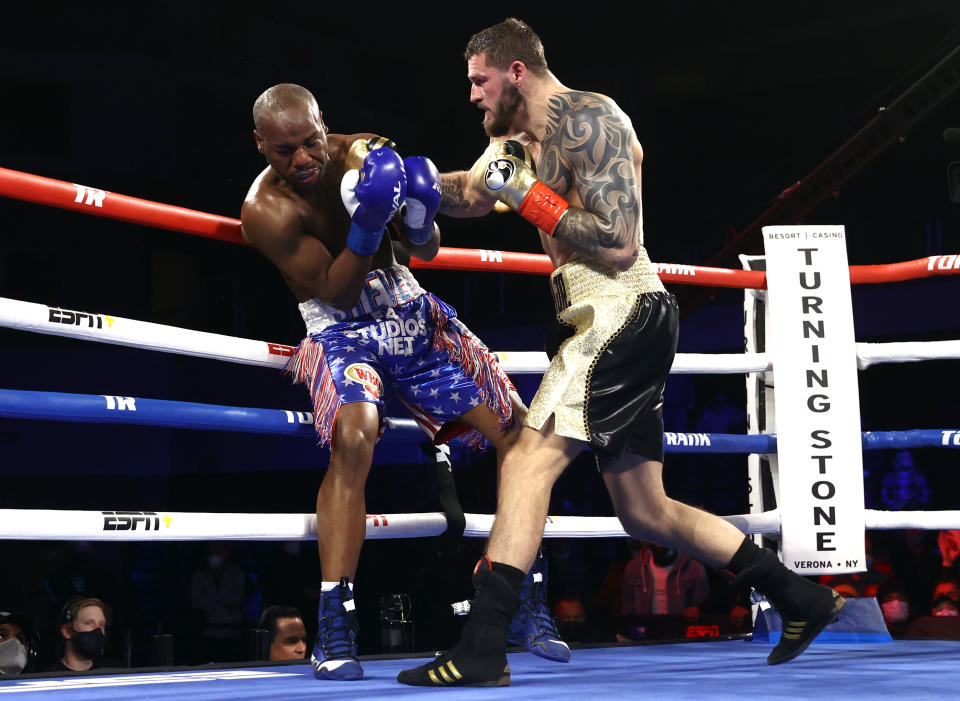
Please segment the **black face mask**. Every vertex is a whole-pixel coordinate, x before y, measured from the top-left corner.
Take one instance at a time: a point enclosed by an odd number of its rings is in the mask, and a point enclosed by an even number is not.
[[[100,628],[95,628],[93,631],[76,632],[71,640],[78,651],[85,656],[91,659],[98,657],[102,652],[106,642],[106,636]]]
[[[559,633],[564,640],[570,642],[586,642],[587,624],[583,621],[564,621],[559,623]]]

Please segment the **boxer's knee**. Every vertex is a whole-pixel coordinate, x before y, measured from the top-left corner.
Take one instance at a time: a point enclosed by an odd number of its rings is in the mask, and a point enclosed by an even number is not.
[[[364,402],[344,405],[339,412],[333,430],[331,444],[331,466],[353,465],[360,466],[371,461],[379,430],[379,412],[375,404]]]
[[[663,544],[671,537],[675,529],[677,514],[671,499],[665,496],[658,498],[652,496],[642,500],[618,500],[615,504],[615,512],[626,532],[635,538]]]

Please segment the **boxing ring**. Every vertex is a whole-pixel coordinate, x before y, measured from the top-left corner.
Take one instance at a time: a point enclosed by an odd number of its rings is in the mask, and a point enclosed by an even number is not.
[[[569,698],[604,694],[613,699],[639,692],[658,698],[685,698],[700,692],[726,699],[752,693],[765,698],[862,697],[864,674],[886,692],[942,698],[960,682],[960,669],[955,663],[960,643],[904,641],[881,645],[817,643],[792,663],[772,669],[763,664],[767,646],[725,642],[654,646],[629,644],[577,651],[569,665],[558,667],[527,654],[512,654],[513,685],[494,693],[519,698]],[[181,671],[153,674],[0,681],[0,693],[58,694],[58,698],[131,698],[280,696],[298,698],[325,692],[359,696],[420,694],[394,683],[397,671],[410,665],[409,660],[368,659],[365,680],[344,685],[314,681],[308,665]],[[314,540],[317,531],[314,514],[243,514],[164,512],[146,501],[139,511],[96,511],[0,509],[0,539],[109,541]],[[310,412],[237,407],[115,395],[91,395],[0,389],[0,417],[71,422],[118,423],[189,429],[272,434],[316,440]],[[234,337],[0,297],[0,327],[281,370],[295,349],[288,345]],[[243,245],[237,220],[0,168],[0,196]],[[489,535],[492,514],[465,514],[459,523],[443,512],[367,515],[367,539],[414,538],[450,534],[479,538]],[[433,261],[411,260],[411,269],[511,272],[544,275],[553,271],[547,256],[486,250],[442,248]],[[777,459],[778,434],[754,429],[750,434],[666,433],[667,453],[743,453]],[[774,369],[772,355],[762,349],[732,354],[677,354],[671,373],[740,374],[762,381]],[[960,340],[900,343],[856,343],[856,368],[862,371],[874,364],[960,358]],[[960,273],[960,256],[950,255],[876,266],[849,266],[849,285],[886,283]],[[655,263],[664,282],[744,289],[750,295],[767,287],[767,273],[761,270],[733,270]],[[860,434],[861,450],[923,447],[960,448],[960,429],[946,426],[905,431],[868,431]],[[863,509],[863,526],[868,529],[960,529],[960,511],[879,511]],[[543,537],[626,537],[615,517],[549,516]],[[723,517],[746,533],[786,538],[780,508],[763,511],[761,500],[753,499],[750,513]],[[540,374],[548,366],[544,353],[507,351],[495,353],[508,374]],[[412,419],[390,417],[383,441],[420,441],[423,435]],[[445,692],[472,699],[487,690],[457,689]],[[753,466],[750,483],[759,483]],[[928,672],[940,666],[935,678]]]

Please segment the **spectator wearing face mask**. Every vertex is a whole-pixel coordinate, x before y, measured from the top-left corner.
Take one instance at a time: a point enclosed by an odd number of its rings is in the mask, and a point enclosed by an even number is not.
[[[0,611],[0,678],[17,675],[26,672],[33,671],[39,646],[39,636],[31,621],[21,614]]]
[[[201,647],[197,661],[234,661],[244,659],[243,642],[244,602],[247,595],[247,576],[243,569],[232,560],[230,551],[223,542],[209,542],[206,547],[205,565],[191,574],[189,596],[190,605],[197,617]]]
[[[925,638],[945,640],[960,640],[960,606],[957,601],[945,592],[935,598],[929,615],[916,618],[906,628],[905,637],[916,638]]]
[[[932,598],[934,602],[945,597],[951,600],[956,604],[960,604],[960,582],[952,577],[948,576],[939,579],[934,585]]]
[[[553,614],[558,625],[558,629],[563,639],[569,642],[588,642],[587,614],[583,601],[575,597],[564,597],[557,601]]]
[[[887,580],[878,591],[877,598],[881,608],[882,614],[888,630],[893,637],[903,637],[911,615],[910,606],[910,598],[906,588],[895,580]]]
[[[52,672],[87,671],[108,666],[116,666],[104,661],[102,655],[107,641],[106,628],[106,605],[100,599],[89,597],[72,599],[65,604],[61,611],[60,618],[61,654],[56,660],[45,667],[43,671]]]

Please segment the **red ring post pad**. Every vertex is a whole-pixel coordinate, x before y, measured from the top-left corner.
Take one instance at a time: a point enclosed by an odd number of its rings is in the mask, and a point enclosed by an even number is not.
[[[0,167],[0,196],[129,222],[142,225],[246,245],[240,232],[240,220],[114,193]],[[411,268],[491,271],[536,274],[550,274],[554,268],[547,255],[443,247],[433,261],[411,260]],[[850,265],[851,284],[874,284],[902,281],[944,275],[960,274],[960,254],[949,254],[884,265]],[[734,288],[766,289],[766,272],[659,263],[658,271],[663,282]]]

